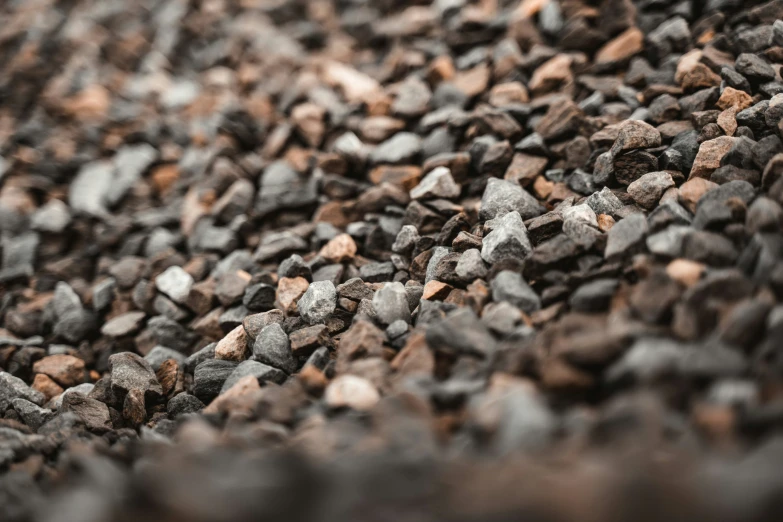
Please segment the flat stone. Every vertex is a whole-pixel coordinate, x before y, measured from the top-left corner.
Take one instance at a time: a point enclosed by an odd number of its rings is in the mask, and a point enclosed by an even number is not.
[[[82,420],[87,428],[98,433],[106,432],[113,427],[108,406],[102,402],[89,398],[77,393],[64,394],[61,411],[74,413]]]
[[[101,334],[111,337],[117,338],[136,333],[142,328],[146,315],[144,311],[132,311],[115,317],[105,323],[101,330]]]

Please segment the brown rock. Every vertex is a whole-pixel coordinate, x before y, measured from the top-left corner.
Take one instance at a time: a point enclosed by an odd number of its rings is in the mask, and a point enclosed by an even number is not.
[[[724,131],[727,136],[734,136],[738,125],[736,120],[737,108],[733,106],[725,110],[718,116],[717,123],[720,128]]]
[[[334,263],[341,263],[352,260],[356,254],[357,250],[357,246],[353,239],[349,234],[344,233],[336,236],[321,248],[319,255],[328,261]]]
[[[406,377],[414,375],[424,375],[429,376],[433,373],[435,366],[435,362],[433,354],[426,342],[424,334],[420,332],[414,331],[409,336],[404,347],[395,357],[391,363],[391,368],[401,377]]]
[[[694,91],[721,85],[721,77],[713,72],[710,68],[700,62],[692,68],[686,75],[680,85],[687,91]]]
[[[360,359],[371,357],[381,357],[383,354],[383,343],[385,339],[385,334],[373,324],[365,320],[356,320],[348,331],[344,333],[339,342],[337,366],[338,371],[343,371],[349,366],[351,362]]]
[[[255,376],[249,375],[242,378],[228,390],[221,394],[202,411],[206,414],[223,413],[240,413],[248,415],[252,413],[256,400],[261,389],[258,379]]]
[[[565,84],[573,82],[573,75],[571,71],[571,66],[573,61],[572,57],[566,54],[558,54],[537,68],[534,72],[528,86],[534,95],[550,92]]]
[[[249,351],[247,344],[248,337],[243,327],[240,325],[235,328],[219,341],[215,349],[215,359],[238,361],[244,361],[247,357]]]
[[[504,179],[519,182],[522,186],[527,187],[543,173],[549,161],[547,157],[534,156],[522,153],[515,154],[504,175]]]
[[[302,277],[294,278],[281,278],[278,283],[276,302],[281,310],[290,315],[297,312],[297,303],[307,290],[309,286],[308,281]]]
[[[78,393],[68,393],[63,398],[61,411],[72,412],[82,419],[88,429],[98,432],[104,432],[109,430],[113,427],[109,410],[107,405],[95,399],[88,398]]]
[[[617,130],[617,136],[611,149],[612,154],[617,154],[621,152],[636,149],[660,147],[662,140],[660,132],[652,126],[643,121],[635,120],[628,120],[620,124]]]
[[[431,300],[442,300],[447,298],[453,287],[445,283],[431,279],[424,287],[422,299]]]
[[[329,346],[330,340],[328,333],[328,327],[324,325],[315,325],[309,327],[300,329],[293,332],[289,335],[290,342],[292,351],[295,357],[307,357],[320,346]]]
[[[561,103],[555,103],[550,106],[547,112],[537,125],[535,130],[546,140],[553,140],[567,137],[578,132],[584,118],[584,115],[580,108],[573,102],[569,100],[565,100]]]
[[[685,259],[675,259],[668,264],[666,268],[666,272],[670,278],[678,282],[686,287],[690,287],[696,284],[700,279],[706,267],[701,263]]]
[[[47,375],[41,373],[36,374],[32,384],[32,388],[44,394],[47,401],[63,393],[64,389],[60,386]]]
[[[730,151],[736,139],[725,135],[717,138],[703,142],[700,146],[699,150],[691,170],[689,179],[698,178],[709,178],[714,171],[721,166],[721,161],[726,154]]]
[[[191,310],[198,315],[204,315],[212,309],[215,294],[216,284],[215,280],[211,278],[197,283],[192,286],[188,296],[184,304]]]
[[[50,377],[63,387],[67,388],[75,386],[84,382],[87,376],[85,369],[85,364],[83,360],[73,356],[64,354],[46,356],[33,364],[33,372],[44,374]]]
[[[491,89],[489,96],[489,103],[496,107],[501,107],[509,105],[529,103],[529,98],[528,91],[522,83],[518,82],[509,82],[496,85]]]
[[[323,140],[326,128],[324,121],[326,111],[320,106],[313,103],[304,103],[294,107],[291,113],[291,119],[296,129],[310,147],[314,148],[319,146]]]
[[[143,390],[137,389],[133,389],[128,392],[124,399],[122,415],[126,422],[131,426],[136,428],[145,422],[147,414],[145,407]]]
[[[470,98],[480,95],[487,90],[490,78],[490,67],[483,63],[475,67],[466,71],[461,71],[457,72],[452,81],[456,87]]]
[[[751,96],[745,92],[727,86],[716,103],[718,107],[724,110],[734,107],[737,113],[753,105],[753,100]]]
[[[614,226],[615,222],[614,218],[606,214],[599,214],[597,217],[598,226],[601,231],[605,233],[609,231]]]
[[[400,119],[394,118],[387,116],[373,116],[362,120],[359,127],[359,132],[361,136],[366,142],[373,143],[379,143],[389,138],[395,134],[405,129],[405,121]]]
[[[168,396],[174,391],[177,386],[178,382],[182,377],[178,363],[173,359],[168,359],[162,363],[156,372],[156,377],[162,388],[163,394],[164,396]]]
[[[717,184],[706,179],[700,178],[692,178],[679,187],[679,201],[689,210],[695,213],[696,209],[696,205],[704,193],[718,186]]]
[[[604,45],[595,55],[595,63],[600,64],[623,62],[629,59],[643,50],[644,34],[636,27],[631,27]]]
[[[374,79],[367,75],[356,70],[348,65],[334,61],[330,61],[325,64],[323,70],[323,77],[326,82],[341,89],[344,96],[350,102],[364,102],[371,101],[381,90],[380,84]]]

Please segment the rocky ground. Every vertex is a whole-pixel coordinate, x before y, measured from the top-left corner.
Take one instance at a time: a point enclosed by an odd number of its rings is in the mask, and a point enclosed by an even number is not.
[[[254,521],[691,521],[777,521],[783,508],[783,79],[783,0],[123,0],[6,0],[0,7],[0,520],[9,522]]]

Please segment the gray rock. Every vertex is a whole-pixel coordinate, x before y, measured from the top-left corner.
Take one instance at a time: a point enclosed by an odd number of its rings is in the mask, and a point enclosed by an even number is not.
[[[562,230],[564,234],[577,244],[586,248],[590,248],[603,234],[598,228],[597,216],[591,207],[585,204],[581,204],[564,209],[562,212],[563,219]]]
[[[147,329],[151,331],[153,337],[157,344],[171,348],[185,353],[195,340],[193,334],[178,323],[164,316],[157,316],[150,319],[147,324]]]
[[[466,283],[470,283],[477,279],[482,279],[486,276],[488,271],[481,256],[481,252],[477,249],[467,249],[461,256],[456,267],[456,273],[459,278]]]
[[[37,231],[57,234],[66,229],[71,222],[71,215],[69,207],[63,202],[57,199],[52,199],[36,211],[31,220],[31,227]]]
[[[99,218],[105,218],[109,214],[106,205],[106,198],[112,190],[112,184],[114,180],[112,163],[108,161],[96,161],[83,166],[70,185],[69,194],[69,204],[73,210]]]
[[[613,215],[617,210],[621,209],[624,205],[608,187],[604,187],[600,192],[595,192],[584,201],[596,214],[602,214]]]
[[[2,246],[2,270],[0,270],[0,281],[12,280],[18,278],[25,277],[29,277],[33,275],[37,252],[40,241],[39,233],[30,232],[11,237],[4,237],[0,243]]]
[[[362,265],[359,271],[359,275],[361,279],[367,282],[381,282],[390,280],[393,276],[395,272],[395,268],[392,262],[373,262]]]
[[[302,277],[308,280],[312,278],[312,272],[310,267],[299,254],[293,254],[283,261],[282,261],[278,267],[278,277],[282,278],[285,277],[289,278]]]
[[[72,344],[77,344],[91,335],[96,329],[97,324],[95,316],[89,311],[80,308],[78,309],[72,309],[61,315],[54,327],[53,332],[56,337]]]
[[[260,332],[267,326],[274,323],[281,324],[285,321],[285,315],[281,310],[273,309],[266,312],[249,315],[243,319],[242,324],[246,333],[251,340],[255,340]]]
[[[263,237],[254,255],[255,260],[262,263],[294,252],[307,250],[308,246],[307,242],[301,237],[288,231],[269,234]]]
[[[55,414],[51,410],[43,408],[23,398],[17,398],[12,401],[12,406],[22,419],[33,431],[37,431],[41,426],[53,418]]]
[[[166,408],[170,418],[175,418],[181,415],[196,413],[202,410],[205,406],[196,396],[185,393],[180,393],[168,401]]]
[[[376,313],[376,317],[384,324],[390,325],[396,321],[402,320],[409,324],[411,318],[411,314],[408,303],[406,290],[402,283],[398,282],[385,283],[385,285],[374,294],[372,301],[373,307]]]
[[[93,309],[98,312],[101,312],[107,309],[111,304],[114,299],[114,294],[117,284],[115,278],[109,277],[98,283],[92,288],[92,301]]]
[[[192,393],[201,401],[206,404],[219,394],[224,384],[228,378],[233,372],[239,363],[233,361],[214,359],[209,359],[202,362],[195,367]]]
[[[152,348],[148,354],[143,357],[149,364],[154,371],[157,371],[165,360],[174,359],[181,368],[187,359],[187,356],[175,350],[159,345]]]
[[[619,221],[609,230],[608,234],[606,247],[604,253],[604,257],[608,259],[621,256],[634,254],[639,247],[643,244],[648,231],[648,225],[645,216],[640,214],[633,214]]]
[[[524,280],[521,274],[507,270],[498,273],[492,281],[491,286],[493,302],[509,302],[527,314],[533,313],[541,308],[541,301],[539,297],[535,292]]]
[[[583,312],[604,312],[609,306],[612,298],[616,290],[619,285],[619,281],[615,279],[599,279],[583,284],[572,294],[569,300],[569,305],[573,310]]]
[[[451,248],[438,246],[433,249],[432,254],[428,263],[425,274],[425,284],[434,279],[435,279],[436,272],[438,264],[441,260],[451,252]]]
[[[203,362],[210,359],[214,359],[217,342],[213,342],[187,357],[184,366],[185,372],[188,373],[193,374],[197,366]]]
[[[370,162],[374,164],[409,164],[422,153],[422,142],[420,137],[414,133],[406,132],[400,132],[377,146],[369,155]]]
[[[337,295],[334,284],[330,281],[318,281],[310,284],[307,291],[297,303],[298,309],[301,317],[310,324],[314,324],[323,323],[334,311],[336,307]]]
[[[250,312],[261,312],[270,310],[274,307],[276,296],[276,289],[270,285],[262,283],[247,286],[243,298],[242,303]]]
[[[445,167],[437,167],[427,174],[410,192],[411,199],[430,199],[439,198],[450,199],[459,196],[461,191],[460,186],[455,182],[449,169]]]
[[[273,382],[281,385],[287,379],[287,375],[283,371],[254,360],[246,360],[239,364],[226,379],[221,389],[220,394],[224,393],[237,383],[241,379],[248,376],[252,376],[258,379],[259,382]]]
[[[694,229],[688,226],[678,226],[674,225],[667,228],[655,234],[649,236],[646,240],[647,249],[654,254],[673,258],[682,256],[684,239],[689,235],[694,232]]]
[[[507,259],[513,259],[522,260],[532,252],[532,247],[529,240],[526,228],[519,212],[512,211],[495,220],[493,230],[483,238],[481,256],[484,261],[491,264]]]
[[[479,216],[483,220],[494,219],[515,211],[525,220],[535,217],[541,214],[543,210],[536,199],[517,183],[490,177],[482,197]]]
[[[611,382],[632,379],[642,382],[649,382],[675,372],[678,367],[683,356],[683,347],[676,342],[668,339],[644,338],[636,341],[631,348],[624,353],[622,357],[609,368],[606,375],[607,380]]]
[[[0,372],[0,411],[3,412],[11,405],[13,400],[19,398],[29,401],[39,406],[44,404],[45,396],[40,392],[31,388],[21,379],[1,370]]]
[[[157,289],[175,302],[180,304],[184,304],[189,294],[194,283],[194,278],[179,266],[171,266],[155,278],[155,284]]]
[[[453,311],[444,318],[432,324],[426,331],[425,335],[426,341],[430,348],[434,350],[454,353],[458,355],[469,354],[483,356],[490,356],[497,350],[496,342],[486,327],[479,319],[471,308],[464,307]]]
[[[280,324],[273,322],[262,329],[255,338],[252,349],[253,356],[256,361],[263,363],[282,370],[289,374],[295,373],[297,367],[297,363],[293,356],[288,336],[285,332]]]
[[[105,202],[110,207],[120,202],[131,188],[140,180],[142,175],[157,158],[158,154],[157,150],[149,144],[143,143],[136,145],[130,145],[120,148],[113,159],[114,170],[111,184],[104,196]]]
[[[130,352],[123,352],[109,356],[109,364],[111,371],[112,390],[121,397],[133,389],[141,390],[149,400],[154,400],[163,394],[161,386],[149,362],[137,354]]]
[[[392,251],[399,254],[408,255],[412,251],[420,237],[417,229],[412,225],[404,225],[397,234],[395,241],[392,246]]]

